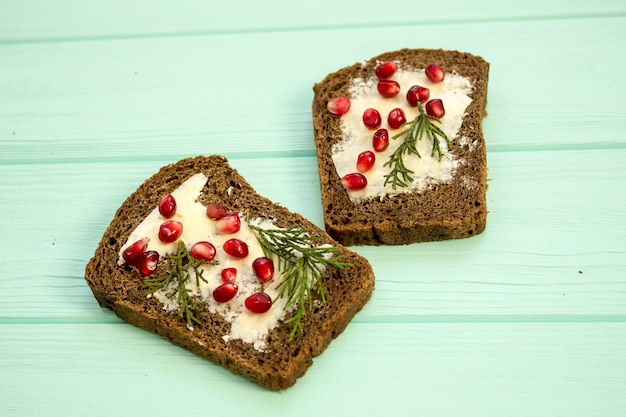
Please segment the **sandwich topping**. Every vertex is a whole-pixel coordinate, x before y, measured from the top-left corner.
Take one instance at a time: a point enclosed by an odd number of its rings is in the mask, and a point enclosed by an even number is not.
[[[225,207],[215,204],[204,206],[197,200],[208,179],[204,174],[199,173],[186,180],[178,189],[163,197],[161,201],[131,234],[119,252],[118,264],[132,266],[144,280],[147,296],[157,298],[166,312],[176,312],[186,323],[189,330],[201,323],[204,311],[217,313],[230,323],[230,332],[222,336],[225,341],[240,339],[263,351],[265,339],[270,330],[283,321],[291,325],[291,339],[301,329],[300,320],[312,308],[315,293],[323,303],[324,296],[320,278],[327,266],[340,269],[347,266],[334,253],[339,249],[330,245],[321,245],[308,229],[293,228],[285,229],[276,227],[270,218],[247,219],[240,213],[227,213]]]
[[[457,137],[467,108],[471,102],[470,95],[473,88],[468,78],[452,73],[446,73],[437,63],[420,70],[401,69],[396,62],[383,62],[378,65],[370,77],[353,79],[349,88],[350,99],[344,96],[331,99],[327,104],[328,111],[339,116],[342,139],[332,147],[332,157],[337,172],[352,201],[358,201],[374,197],[379,198],[404,192],[422,192],[433,184],[450,182],[460,161],[450,150],[451,140]]]

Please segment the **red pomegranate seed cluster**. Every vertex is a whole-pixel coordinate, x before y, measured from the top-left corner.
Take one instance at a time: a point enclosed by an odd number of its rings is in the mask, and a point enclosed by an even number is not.
[[[154,273],[157,268],[160,257],[159,253],[153,250],[147,250],[151,238],[145,237],[128,246],[122,253],[122,257],[128,265],[136,268],[142,277],[146,277]],[[158,237],[163,243],[172,243],[179,239],[183,231],[183,226],[181,222],[171,219],[176,212],[176,199],[169,193],[161,199],[158,206],[159,213],[165,219],[159,228]],[[229,214],[225,208],[218,204],[210,204],[206,210],[206,214],[209,219],[215,221],[215,229],[218,234],[225,235],[237,233],[241,227],[241,221],[237,212]],[[237,269],[232,267],[222,269],[220,274],[222,283],[214,289],[212,295],[216,302],[223,303],[230,301],[235,297],[238,291],[237,280]],[[274,276],[274,262],[268,257],[259,257],[252,261],[252,268],[260,283],[266,283],[272,280]],[[271,296],[261,291],[253,294],[246,298],[244,304],[248,310],[254,313],[263,313],[269,310],[272,304]],[[217,252],[215,246],[207,241],[199,241],[192,245],[189,252],[194,259],[210,262],[214,260]],[[249,253],[248,245],[243,240],[232,238],[225,241],[222,247],[225,253],[237,259],[245,259]]]
[[[389,146],[389,133],[386,128],[381,128],[383,118],[379,111],[373,108],[367,108],[362,115],[363,124],[367,129],[375,130],[372,140],[372,146],[374,153],[368,150],[360,153],[357,158],[356,167],[357,172],[347,174],[341,178],[342,185],[348,190],[359,190],[367,187],[367,179],[363,174],[371,169],[374,165],[376,157],[374,152],[383,152]],[[430,91],[426,86],[414,85],[406,92],[406,100],[409,106],[416,107],[420,104],[424,104],[426,113],[430,116],[441,119],[446,113],[441,99],[430,99]],[[398,67],[396,63],[390,61],[379,64],[375,69],[375,74],[378,80],[377,89],[380,95],[385,98],[391,98],[397,96],[401,89],[399,83],[391,78],[397,71]],[[329,100],[327,107],[331,113],[339,115],[346,114],[350,108],[350,101],[345,95]],[[391,110],[387,116],[387,124],[392,129],[399,129],[407,122],[404,110],[398,107]],[[431,83],[441,83],[445,77],[445,73],[439,64],[430,64],[425,69],[425,75]]]

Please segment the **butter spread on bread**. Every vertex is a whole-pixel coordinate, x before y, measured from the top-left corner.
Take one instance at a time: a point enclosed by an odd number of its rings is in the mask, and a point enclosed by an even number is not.
[[[377,244],[398,244],[469,237],[482,232],[486,225],[486,186],[487,171],[485,143],[482,132],[482,119],[485,113],[489,64],[480,57],[455,51],[416,49],[404,49],[383,54],[332,73],[314,87],[314,98],[312,107],[325,226],[330,235],[345,245]],[[413,86],[423,86],[430,90],[430,98],[417,105],[408,103],[407,92]],[[388,148],[375,150],[374,135],[379,129],[388,131]],[[369,158],[376,161],[362,171],[358,163],[361,152],[369,152]],[[378,68],[390,62],[396,68],[382,80],[378,73]],[[342,100],[342,107],[338,113],[332,104],[338,98],[349,100],[349,107]],[[373,109],[377,111],[377,124],[372,124],[369,112]],[[427,70],[432,66],[440,70],[436,80]],[[393,92],[380,88],[382,84],[396,86]],[[415,133],[413,150],[407,132]],[[398,110],[402,117],[393,119]]]
[[[335,242],[322,230],[301,216],[261,196],[220,156],[187,158],[163,168],[131,194],[118,210],[86,268],[85,277],[99,303],[130,323],[160,335],[168,340],[270,389],[286,389],[307,371],[314,357],[322,353],[333,338],[337,337],[371,296],[374,286],[373,271],[367,260]],[[268,255],[259,245],[260,234],[305,229],[306,235],[316,239],[310,248],[324,250],[326,260],[340,259],[347,266],[340,268],[320,268],[319,291],[312,291],[304,304],[312,306],[300,318],[298,332],[288,323],[298,312],[299,304],[286,308],[285,298],[276,292],[286,273],[275,256],[274,276],[258,278],[252,262]],[[218,230],[215,221],[207,217],[207,206],[220,205],[239,221],[237,232]],[[226,301],[217,299],[213,292],[223,281],[221,270],[236,268],[237,294]],[[136,242],[143,243],[140,254],[158,253],[158,263],[146,272],[139,268],[139,258],[130,261],[123,254]],[[173,260],[182,253],[187,257],[181,266],[188,278],[182,286],[175,277],[157,291],[149,291],[147,283],[171,275],[179,261]],[[262,314],[248,309],[247,297],[262,293],[268,295],[273,303]],[[183,224],[175,240],[165,243],[159,236],[160,227],[170,221]],[[192,259],[194,243],[209,241],[216,250],[210,259]],[[158,211],[159,201],[170,194],[177,203],[176,211],[168,220]],[[246,244],[245,256],[234,256],[226,249],[227,241],[237,240]],[[188,300],[203,310],[190,321],[182,313]],[[171,294],[186,295],[179,299]]]

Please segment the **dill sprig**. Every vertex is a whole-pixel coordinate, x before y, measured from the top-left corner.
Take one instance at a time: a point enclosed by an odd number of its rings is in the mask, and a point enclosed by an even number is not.
[[[417,141],[422,139],[425,135],[433,144],[431,156],[437,155],[440,162],[443,155],[440,145],[440,138],[445,140],[449,148],[450,140],[442,129],[438,127],[435,123],[441,123],[440,119],[436,117],[428,115],[424,109],[421,103],[418,103],[419,114],[412,121],[406,122],[403,126],[405,129],[391,138],[394,140],[403,137],[403,142],[390,156],[389,160],[385,162],[383,166],[388,166],[392,167],[391,171],[385,175],[384,185],[390,182],[394,190],[398,187],[406,187],[415,179],[411,176],[414,172],[406,167],[403,158],[404,153],[408,155],[412,154],[422,158],[417,148]]]
[[[284,322],[292,326],[288,340],[292,341],[297,331],[303,332],[301,321],[305,314],[313,309],[313,291],[315,290],[320,299],[324,304],[325,300],[323,285],[321,278],[326,267],[341,269],[352,265],[341,261],[342,256],[327,256],[337,251],[337,247],[316,245],[321,238],[310,234],[310,229],[300,229],[293,226],[287,229],[265,229],[250,224],[250,227],[255,233],[265,255],[269,257],[273,255],[277,257],[277,265],[282,274],[282,280],[277,287],[279,298],[287,296],[286,309],[295,306],[295,313]]]
[[[160,290],[165,289],[171,286],[171,290],[165,295],[171,299],[176,298],[179,307],[178,312],[179,317],[185,319],[189,328],[193,328],[193,323],[200,323],[198,318],[202,315],[205,302],[199,301],[191,295],[191,290],[186,287],[186,283],[191,280],[190,270],[193,270],[195,277],[197,287],[201,280],[206,283],[207,281],[202,275],[201,265],[208,264],[214,265],[218,262],[210,262],[193,258],[182,241],[178,241],[177,254],[165,257],[173,261],[173,265],[166,274],[158,277],[145,279],[144,282],[148,288],[147,295],[151,295]]]

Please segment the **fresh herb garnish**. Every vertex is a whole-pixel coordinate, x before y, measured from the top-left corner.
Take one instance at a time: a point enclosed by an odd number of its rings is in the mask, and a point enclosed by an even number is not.
[[[282,281],[277,285],[278,297],[287,296],[286,309],[295,306],[296,310],[293,316],[284,322],[292,326],[289,339],[291,342],[298,330],[302,332],[301,320],[305,314],[313,309],[313,288],[316,291],[321,301],[326,302],[321,278],[325,267],[341,269],[352,265],[341,261],[342,256],[327,257],[339,249],[333,246],[315,246],[321,238],[310,234],[311,230],[292,227],[285,229],[264,229],[250,224],[266,256],[276,255],[278,268],[282,273]]]
[[[391,155],[388,161],[382,166],[388,166],[392,167],[391,171],[385,177],[384,185],[391,184],[394,190],[398,187],[407,187],[409,183],[413,182],[414,178],[411,176],[414,172],[406,167],[403,158],[403,154],[413,154],[420,158],[422,157],[417,149],[417,141],[422,139],[425,135],[433,144],[431,156],[437,154],[439,161],[443,156],[440,146],[440,138],[445,140],[449,148],[450,141],[446,134],[435,123],[441,123],[440,119],[436,117],[428,115],[420,102],[417,105],[419,112],[415,119],[404,124],[405,129],[391,138],[394,139],[403,138],[403,142]]]
[[[168,298],[172,299],[176,298],[179,307],[178,312],[179,317],[185,319],[189,328],[193,328],[193,324],[200,322],[198,318],[202,315],[203,308],[206,303],[198,300],[191,295],[191,290],[186,287],[186,283],[192,279],[189,271],[193,270],[197,286],[201,280],[206,283],[206,279],[202,275],[202,271],[199,267],[205,264],[216,265],[218,262],[210,262],[193,258],[182,241],[179,240],[176,255],[168,255],[167,258],[173,261],[173,267],[164,275],[153,278],[145,279],[144,282],[148,288],[147,295],[151,295],[160,290],[168,288],[172,283],[171,291],[166,294]]]

